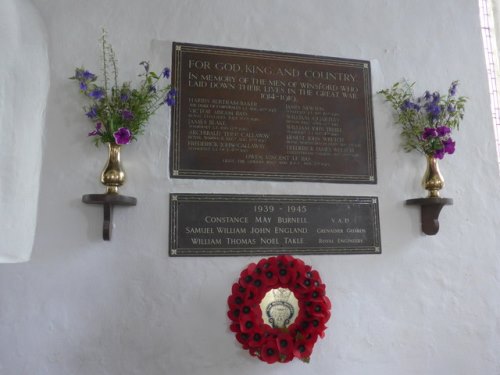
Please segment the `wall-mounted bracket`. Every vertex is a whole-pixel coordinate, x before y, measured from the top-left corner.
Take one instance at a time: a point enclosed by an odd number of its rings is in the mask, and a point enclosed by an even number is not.
[[[109,241],[111,239],[112,225],[113,208],[115,205],[122,206],[135,206],[138,200],[134,197],[126,196],[115,194],[107,193],[109,194],[88,194],[82,196],[82,202],[88,204],[99,204],[103,205],[104,214],[103,225],[103,240]]]
[[[423,232],[428,235],[434,235],[438,233],[439,229],[439,215],[442,208],[446,205],[453,205],[453,200],[449,198],[418,198],[416,199],[412,199],[406,200],[406,205],[419,205],[421,208],[421,227]]]

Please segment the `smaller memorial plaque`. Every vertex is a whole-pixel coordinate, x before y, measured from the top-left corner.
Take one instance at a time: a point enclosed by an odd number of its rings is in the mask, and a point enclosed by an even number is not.
[[[170,194],[170,231],[169,252],[170,256],[228,256],[251,255],[296,254],[381,254],[381,248],[378,203],[378,197],[312,196],[282,195]]]

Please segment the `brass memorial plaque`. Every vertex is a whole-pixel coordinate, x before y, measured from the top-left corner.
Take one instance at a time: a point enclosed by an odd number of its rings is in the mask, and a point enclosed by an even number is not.
[[[173,43],[173,86],[178,90],[177,103],[172,109],[171,177],[312,181],[354,183],[376,183],[375,148],[372,109],[370,66],[369,61],[303,55],[178,43]]]
[[[218,256],[292,254],[380,254],[381,250],[378,201],[377,197],[269,195],[195,194],[170,194],[170,231],[169,252],[170,256]]]

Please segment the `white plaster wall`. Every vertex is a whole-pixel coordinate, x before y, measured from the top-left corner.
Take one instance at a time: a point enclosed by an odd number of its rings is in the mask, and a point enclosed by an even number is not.
[[[2,54],[0,65],[0,210],[0,263],[20,262],[29,260],[35,235],[40,179],[44,122],[44,113],[49,86],[49,67],[45,32],[39,14],[29,0],[3,0],[0,4],[0,50]]]
[[[44,19],[48,32],[51,81],[47,115],[37,234],[32,260],[26,264],[0,266],[0,374],[5,375],[71,375],[138,374],[144,375],[297,374],[387,375],[500,374],[500,201],[499,196],[500,180],[497,168],[477,6],[474,0],[441,1],[379,0],[332,1],[226,0],[200,1],[34,0]],[[431,238],[420,233],[418,209],[403,206],[405,199],[424,195],[418,184],[424,168],[423,156],[402,153],[398,129],[393,125],[390,110],[378,96],[374,100],[378,185],[186,180],[171,180],[168,176],[169,114],[163,111],[152,120],[146,136],[124,150],[123,159],[130,178],[122,193],[138,197],[137,208],[116,209],[112,242],[101,241],[102,210],[81,203],[81,194],[103,191],[97,180],[107,152],[95,148],[85,137],[90,126],[80,112],[81,100],[74,83],[66,79],[80,63],[97,72],[99,27],[106,26],[118,55],[123,79],[135,76],[138,62],[149,56],[157,68],[170,61],[170,42],[177,41],[374,60],[374,90],[383,88],[404,77],[418,81],[417,89],[446,89],[453,79],[461,79],[460,93],[470,97],[462,129],[457,136],[457,153],[440,163],[447,182],[443,196],[454,198],[455,204],[442,210],[440,234]],[[307,256],[302,259],[320,271],[333,301],[333,312],[326,338],[317,343],[311,364],[269,365],[256,361],[241,349],[227,327],[226,298],[241,269],[258,258],[168,258],[168,194],[172,192],[361,195],[379,195],[383,254],[379,256]]]

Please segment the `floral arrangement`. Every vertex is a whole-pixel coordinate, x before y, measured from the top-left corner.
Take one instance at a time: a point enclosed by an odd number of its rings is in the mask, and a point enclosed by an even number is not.
[[[404,139],[404,149],[408,152],[415,149],[429,156],[441,159],[447,154],[453,154],[455,150],[455,142],[451,136],[452,129],[459,129],[459,123],[464,117],[464,107],[467,99],[462,96],[457,96],[458,81],[453,81],[450,86],[447,95],[442,95],[438,92],[425,91],[422,96],[415,98],[413,91],[414,84],[405,81],[396,83],[389,89],[379,91],[391,105],[396,112],[396,122],[402,126],[402,135]]]
[[[113,142],[120,145],[128,144],[144,131],[144,127],[149,118],[164,104],[171,106],[175,104],[176,90],[168,84],[162,85],[162,79],[170,78],[170,70],[166,67],[159,75],[150,70],[149,62],[145,61],[140,63],[145,71],[138,75],[143,79],[137,88],[132,88],[132,84],[128,82],[118,85],[118,78],[117,61],[112,46],[107,42],[105,33],[100,37],[103,67],[102,71],[103,79],[101,84],[97,83],[98,76],[83,68],[76,68],[74,76],[69,78],[78,81],[80,91],[86,98],[90,99],[90,104],[83,107],[86,116],[95,125],[95,129],[87,135],[94,137],[95,144]]]
[[[286,255],[282,255],[260,260],[257,264],[253,263],[242,271],[238,282],[232,285],[232,293],[228,299],[229,310],[227,315],[231,321],[230,328],[236,335],[236,339],[252,355],[269,364],[278,362],[285,363],[297,358],[305,362],[309,362],[314,345],[319,337],[323,338],[327,323],[330,317],[331,303],[326,295],[325,288],[318,273],[299,259]],[[264,322],[262,309],[260,304],[268,292],[279,288],[283,288],[292,293],[298,301],[299,310],[294,320],[290,325],[282,327],[274,327]]]

